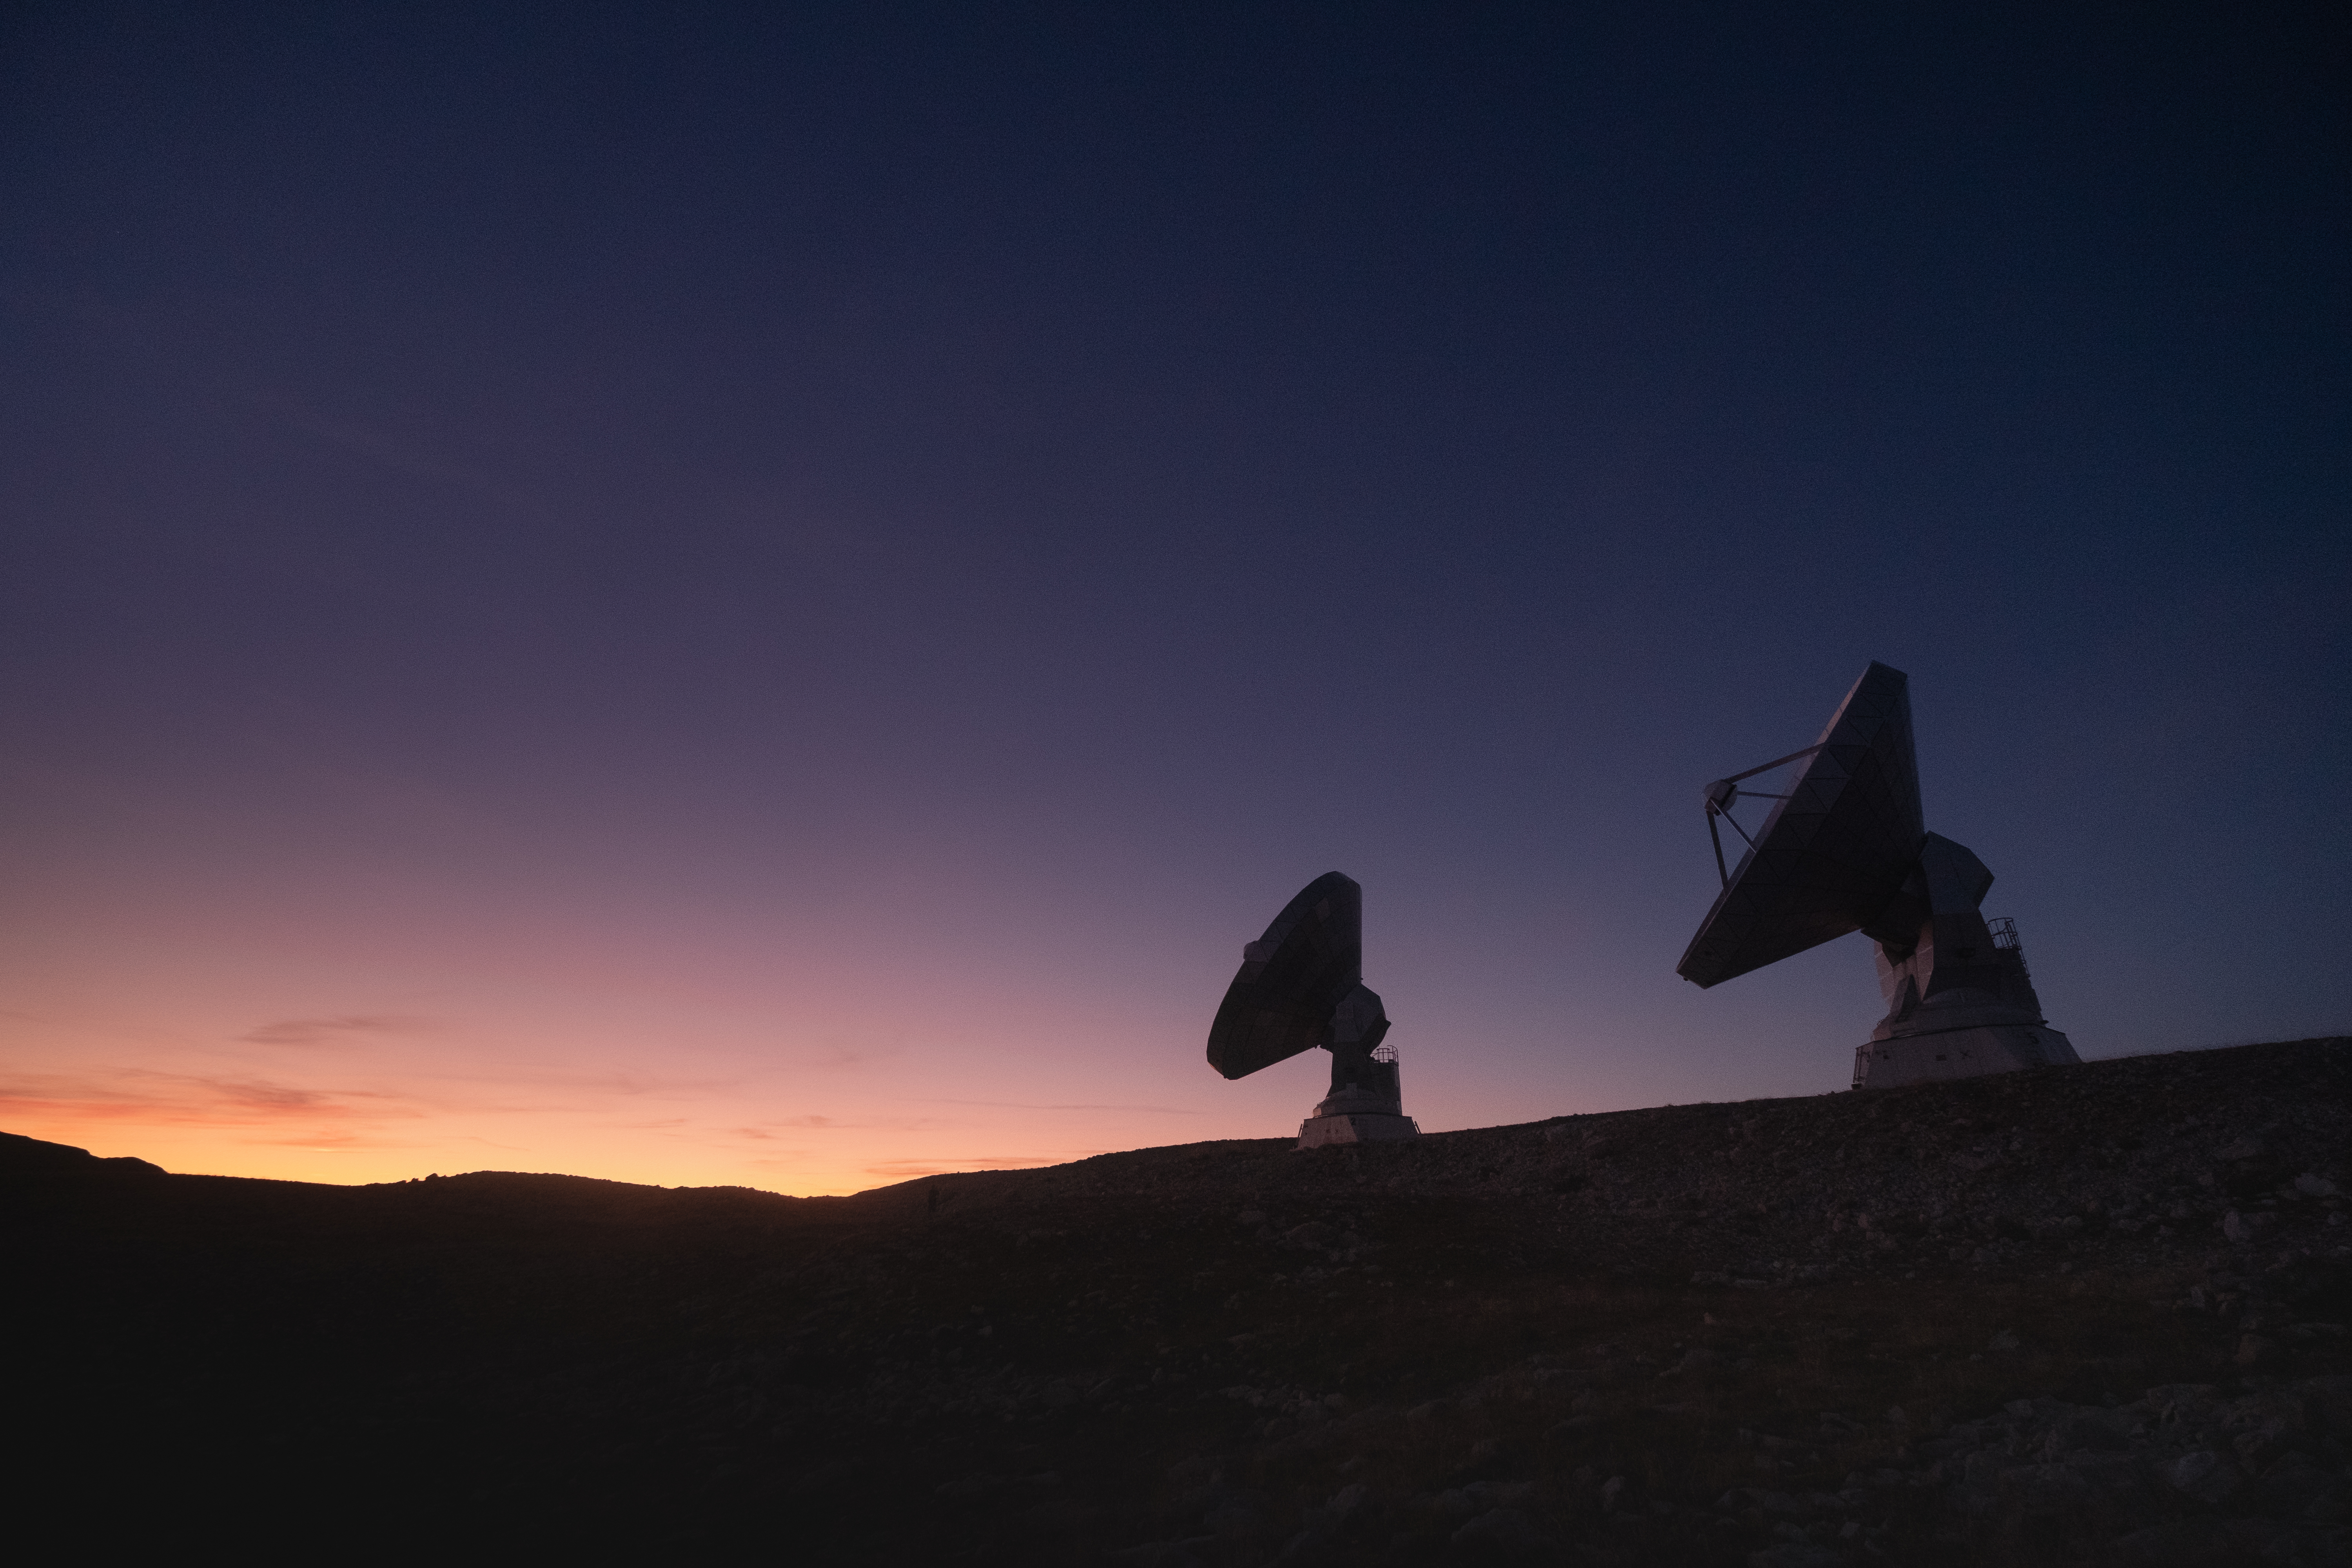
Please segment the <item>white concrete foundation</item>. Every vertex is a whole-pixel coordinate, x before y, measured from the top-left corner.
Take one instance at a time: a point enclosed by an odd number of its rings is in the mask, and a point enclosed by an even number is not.
[[[1873,1089],[1987,1075],[2037,1067],[2073,1064],[2081,1060],[2064,1035],[2044,1024],[1987,1026],[1872,1041],[1856,1051],[1853,1088]]]
[[[1373,1112],[1358,1112],[1311,1117],[1302,1123],[1298,1147],[1304,1149],[1325,1145],[1414,1138],[1420,1134],[1417,1124],[1411,1117]]]

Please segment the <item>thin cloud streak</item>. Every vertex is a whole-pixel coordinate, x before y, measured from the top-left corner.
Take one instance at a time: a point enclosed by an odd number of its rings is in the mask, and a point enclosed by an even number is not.
[[[426,1111],[405,1099],[373,1090],[320,1090],[256,1079],[235,1079],[133,1069],[117,1075],[130,1089],[57,1075],[25,1075],[0,1080],[0,1112],[113,1121],[143,1120],[164,1124],[228,1127],[257,1124],[281,1118],[304,1117],[354,1121],[421,1118]]]
[[[938,1174],[995,1170],[1032,1168],[1056,1165],[1093,1156],[1105,1151],[1096,1150],[1054,1156],[991,1156],[923,1160],[916,1159],[887,1161],[864,1167],[867,1173],[902,1179]]]
[[[991,1100],[935,1098],[929,1102],[968,1106],[1058,1111],[1116,1112],[1188,1116],[1198,1116],[1204,1113],[1196,1109],[1155,1105],[1006,1102]]]
[[[628,1098],[700,1095],[716,1096],[731,1093],[742,1088],[741,1079],[676,1079],[619,1073],[592,1076],[578,1076],[553,1073],[475,1074],[437,1073],[436,1077],[448,1082],[599,1092]]]
[[[541,516],[547,516],[547,508],[536,496],[509,484],[487,471],[442,457],[422,443],[364,425],[329,417],[281,398],[266,395],[252,397],[251,405],[330,447],[350,453],[395,473],[468,492],[506,507]]]
[[[826,1116],[811,1114],[766,1121],[765,1126],[809,1130],[832,1131],[913,1131],[937,1128],[945,1124],[936,1118],[886,1118],[846,1121]]]
[[[412,1149],[430,1147],[428,1142],[363,1137],[350,1133],[332,1132],[297,1136],[237,1139],[236,1142],[250,1146],[291,1148],[323,1153],[365,1152],[398,1149]]]
[[[432,1020],[397,1016],[347,1016],[339,1017],[282,1020],[264,1025],[237,1037],[240,1041],[267,1045],[310,1046],[345,1042],[354,1035],[379,1034],[408,1035],[432,1032],[439,1026]]]

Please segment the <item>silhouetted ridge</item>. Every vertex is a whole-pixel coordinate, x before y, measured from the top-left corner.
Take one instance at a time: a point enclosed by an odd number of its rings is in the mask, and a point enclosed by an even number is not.
[[[31,1175],[76,1176],[160,1176],[167,1174],[162,1168],[134,1156],[97,1157],[81,1148],[40,1141],[20,1134],[0,1133],[0,1173],[14,1176]]]

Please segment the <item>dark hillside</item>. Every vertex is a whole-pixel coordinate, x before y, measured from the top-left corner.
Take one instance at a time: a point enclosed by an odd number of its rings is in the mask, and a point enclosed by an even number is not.
[[[2322,1040],[2121,1061],[1890,1092],[1610,1113],[1300,1154],[1285,1139],[1138,1151],[1045,1171],[936,1177],[838,1200],[493,1173],[354,1189],[177,1175],[14,1138],[1,1144],[20,1426],[36,1449],[26,1492],[78,1519],[91,1549],[202,1542],[271,1554],[320,1544],[781,1557],[801,1562],[1253,1563],[1504,1561],[1654,1563],[2344,1562],[2352,1512],[2352,1238],[2338,1195],[2352,1143],[2347,1041]]]

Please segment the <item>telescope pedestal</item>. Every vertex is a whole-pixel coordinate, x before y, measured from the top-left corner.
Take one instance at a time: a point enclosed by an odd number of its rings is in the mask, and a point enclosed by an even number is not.
[[[1987,1026],[1874,1040],[1856,1050],[1853,1087],[1876,1089],[2036,1068],[2080,1062],[2066,1036],[2044,1024]]]
[[[1378,994],[1359,984],[1335,1011],[1322,1044],[1333,1056],[1329,1092],[1302,1124],[1298,1148],[1412,1138],[1419,1135],[1418,1124],[1402,1112],[1400,1069],[1395,1050],[1383,1043],[1390,1025]]]
[[[1360,1112],[1313,1116],[1302,1122],[1298,1148],[1303,1149],[1336,1144],[1410,1139],[1419,1136],[1417,1122],[1408,1116],[1379,1112]]]
[[[2080,1062],[2066,1035],[2047,1026],[2012,921],[1987,921],[1979,907],[1994,876],[1966,847],[1930,832],[1901,894],[1868,931],[1876,942],[1879,980],[1891,1009],[1855,1057],[1853,1087],[1874,1089]]]

